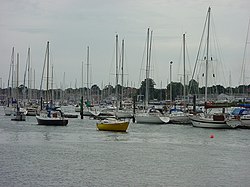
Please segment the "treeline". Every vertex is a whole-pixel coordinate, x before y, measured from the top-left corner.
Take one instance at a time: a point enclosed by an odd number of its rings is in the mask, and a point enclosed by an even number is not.
[[[82,88],[69,88],[64,90],[58,89],[49,90],[48,94],[52,97],[57,100],[78,100],[82,95],[87,96],[88,91],[94,100],[101,100],[110,97],[114,97],[116,89],[113,85],[107,85],[101,90],[99,86],[95,84],[90,87],[89,91],[86,87]],[[156,85],[153,79],[149,78],[149,100],[170,100],[170,87],[172,87],[172,96],[173,100],[180,98],[184,95],[184,85],[180,82],[174,82],[167,84],[166,88],[160,89],[156,89],[155,86]],[[45,90],[29,89],[21,84],[18,88],[14,89],[7,88],[3,89],[0,89],[1,100],[7,97],[13,93],[16,93],[17,98],[23,98],[23,99],[31,97],[35,99],[46,96]],[[226,87],[226,88],[221,85],[215,85],[208,88],[208,94],[213,95],[218,95],[222,93],[229,95],[249,95],[250,91],[250,85],[240,85],[236,87]],[[121,96],[122,89],[123,91],[123,98],[131,98],[135,96],[140,96],[141,99],[143,99],[145,95],[146,89],[146,79],[141,82],[140,88],[127,87],[123,87],[120,85],[118,85],[118,91]],[[205,87],[199,87],[198,81],[191,80],[185,89],[186,91],[185,95],[193,94],[200,95],[205,94]]]

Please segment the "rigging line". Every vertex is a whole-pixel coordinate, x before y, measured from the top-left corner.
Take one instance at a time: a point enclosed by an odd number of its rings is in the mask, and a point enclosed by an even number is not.
[[[219,38],[215,36],[215,39],[217,39],[216,42],[216,46],[218,50],[218,55],[219,61],[222,67],[222,69],[227,71],[228,73],[229,71],[228,66],[226,66],[224,62],[226,61],[223,59],[221,47],[219,46],[221,46],[219,40],[216,38]],[[222,74],[224,82],[225,86],[226,85],[227,79],[225,73],[225,71],[223,71]],[[219,75],[218,71],[217,74]],[[215,34],[216,36],[216,31]]]
[[[201,39],[199,46],[198,51],[195,62],[194,69],[193,70],[192,79],[194,79],[195,72],[198,61],[198,60],[200,53],[202,43],[205,32],[206,27],[208,20],[209,13],[207,13],[205,23],[204,25],[202,34]],[[192,87],[192,84],[189,86]]]
[[[146,52],[147,40],[145,40],[145,42],[142,58],[141,65],[139,77],[138,82],[138,86],[140,89],[140,86],[142,78],[143,74],[142,76],[142,72],[145,72],[141,70],[143,70],[145,57]]]
[[[245,74],[245,70],[246,58],[246,52],[248,41],[248,37],[250,26],[250,18],[249,20],[247,32],[246,39],[244,47],[243,57],[241,70],[239,84],[239,86],[242,78],[242,84],[245,85],[245,76],[244,78]]]
[[[186,41],[186,44],[185,49],[188,63],[188,73],[185,73],[187,77],[187,82],[188,84],[187,89],[187,93],[191,93],[189,91],[189,83],[190,79],[188,79],[188,75],[190,75],[191,66],[189,53],[188,49],[188,45]]]
[[[151,36],[150,40],[151,38],[150,45],[150,51],[149,55],[150,53],[149,60],[149,67],[150,65],[149,70],[149,77],[150,79],[150,74],[151,72],[151,77],[155,77],[155,70],[157,66],[157,64],[156,66],[157,61],[155,57],[156,57],[155,52],[155,50],[153,54],[152,49],[155,49],[154,45],[155,47],[154,38],[152,37],[153,33],[153,30],[151,30]],[[158,79],[156,80],[159,80],[159,77],[157,77]]]
[[[25,88],[25,83],[26,79],[27,69],[29,58],[29,49],[31,48],[28,48],[28,55],[26,61],[25,69],[24,74],[24,81],[23,84]]]
[[[41,81],[40,85],[40,89],[41,93],[42,91],[43,79],[44,77],[43,78],[44,74],[46,62],[46,59],[48,51],[47,47],[46,49],[45,56],[44,63],[43,67]],[[41,94],[42,97],[42,92]]]
[[[10,86],[10,79],[12,67],[12,65],[14,62],[14,48],[13,46],[12,51],[11,60],[9,72],[8,83],[8,89]]]
[[[127,81],[129,81],[129,74],[128,63],[126,63],[124,62],[128,62],[127,57],[127,55],[125,51],[125,45],[124,48],[124,55],[123,59],[124,57],[123,61],[124,59],[123,65],[124,67],[124,63],[126,67],[125,69],[123,66],[123,70],[127,71],[126,72],[125,74],[124,72],[124,77],[126,74],[127,78]],[[125,81],[124,80],[124,82],[125,82]]]
[[[181,66],[182,68],[181,63],[183,52],[183,46],[181,45],[183,45],[181,41],[180,44],[181,42],[180,47],[180,52],[178,61],[177,65],[178,63],[177,72],[178,72],[180,76],[181,75],[183,74],[179,72],[181,72]],[[181,39],[182,41],[182,38]]]
[[[114,43],[113,53],[110,65],[109,73],[109,77],[108,81],[110,85],[111,79],[111,75],[115,75],[111,73],[114,67],[113,63],[114,65],[115,63],[113,62],[115,62],[114,58],[115,60],[115,52],[116,52],[115,48],[116,44]],[[115,72],[114,70],[113,72]]]

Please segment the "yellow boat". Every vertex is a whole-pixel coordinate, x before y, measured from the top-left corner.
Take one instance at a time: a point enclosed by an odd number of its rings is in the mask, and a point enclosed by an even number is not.
[[[104,119],[106,120],[102,120],[96,124],[97,128],[101,131],[111,131],[122,132],[126,132],[127,129],[129,125],[129,122],[127,121],[123,121],[115,119]]]

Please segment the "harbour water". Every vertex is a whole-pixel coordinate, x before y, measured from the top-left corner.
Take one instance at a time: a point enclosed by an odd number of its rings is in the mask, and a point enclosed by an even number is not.
[[[96,121],[88,119],[73,118],[69,120],[68,126],[60,127],[38,126],[35,117],[26,116],[26,121],[19,122],[11,121],[9,116],[4,116],[3,107],[0,108],[0,186],[4,187],[15,186],[68,186],[165,186],[249,186],[250,182],[250,130],[244,129],[239,129],[219,130],[196,128],[189,126],[168,124],[162,125],[151,125],[131,123],[127,133],[102,132],[97,130],[95,125]],[[209,138],[212,133],[215,138]]]

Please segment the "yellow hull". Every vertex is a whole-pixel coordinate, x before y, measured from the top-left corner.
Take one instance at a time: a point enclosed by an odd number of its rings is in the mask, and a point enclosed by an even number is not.
[[[123,121],[110,121],[104,120],[96,124],[98,129],[101,131],[111,131],[122,132],[126,132],[127,129],[129,125],[129,122]]]

